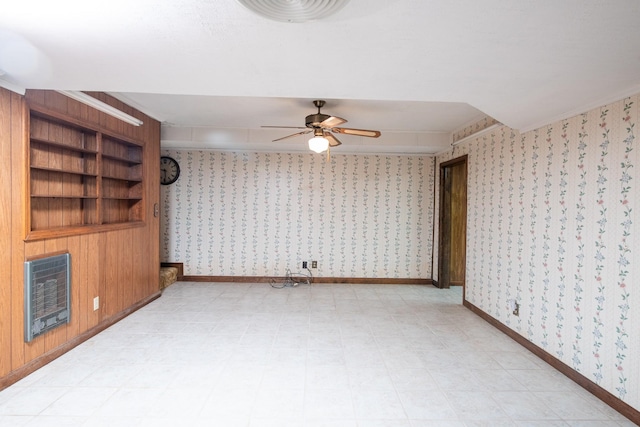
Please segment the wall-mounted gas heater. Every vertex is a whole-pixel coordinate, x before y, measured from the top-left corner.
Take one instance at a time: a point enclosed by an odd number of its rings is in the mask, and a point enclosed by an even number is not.
[[[36,337],[70,321],[70,254],[67,253],[24,262],[25,292],[25,341],[29,342]]]

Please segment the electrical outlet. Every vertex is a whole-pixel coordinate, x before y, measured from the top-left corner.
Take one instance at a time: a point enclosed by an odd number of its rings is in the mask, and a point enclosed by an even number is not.
[[[317,261],[312,261],[312,265],[311,266],[312,268],[317,269]]]
[[[98,310],[100,305],[99,300],[99,296],[96,296],[93,300],[93,309],[94,311]]]
[[[519,316],[519,306],[518,302],[514,299],[512,299],[508,301],[509,303],[509,308],[512,312],[513,315],[518,316]]]
[[[307,265],[308,265],[307,261],[303,261],[302,263],[302,267],[303,269],[307,269]]]

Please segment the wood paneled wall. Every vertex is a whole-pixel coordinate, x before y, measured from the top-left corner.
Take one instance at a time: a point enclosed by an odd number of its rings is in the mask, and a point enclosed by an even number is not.
[[[142,120],[144,124],[138,127],[130,125],[53,91],[28,91],[24,97],[0,87],[0,390],[55,357],[143,303],[159,296],[159,219],[154,216],[154,204],[159,203],[159,181],[160,123],[105,94],[89,93],[95,97]],[[143,146],[143,226],[31,241],[24,241],[27,233],[28,181],[28,106],[37,105],[141,142]],[[39,337],[28,343],[24,343],[23,320],[24,313],[23,262],[30,258],[56,252],[70,252],[72,261],[71,322]],[[100,309],[93,311],[93,298],[100,296]]]

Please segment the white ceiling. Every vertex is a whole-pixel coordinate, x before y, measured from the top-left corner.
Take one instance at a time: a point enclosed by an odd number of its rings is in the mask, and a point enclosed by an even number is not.
[[[382,130],[383,136],[377,140],[341,135],[343,152],[439,152],[449,147],[450,133],[486,114],[515,129],[528,130],[640,91],[640,0],[550,0],[528,1],[498,0],[352,0],[332,17],[309,23],[285,23],[268,20],[249,11],[234,0],[121,0],[99,1],[55,0],[15,0],[2,6],[0,26],[0,84],[18,91],[25,88],[108,91],[163,122],[163,147],[277,150],[307,150],[304,135],[273,144],[271,140],[293,133],[296,129],[264,130],[263,125],[304,126],[304,117],[315,112],[312,99],[328,100],[323,112],[348,119],[347,127]]]

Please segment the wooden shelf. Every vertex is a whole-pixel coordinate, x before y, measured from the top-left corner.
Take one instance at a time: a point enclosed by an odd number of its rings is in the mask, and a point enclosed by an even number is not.
[[[112,155],[104,154],[102,154],[103,159],[108,159],[132,165],[135,165],[142,164],[142,160],[134,160],[121,157]]]
[[[143,221],[143,146],[127,138],[110,135],[100,128],[92,129],[72,121],[66,121],[56,113],[47,114],[42,111],[31,111],[29,125],[30,131],[29,160],[29,225],[27,239],[34,239],[104,230],[117,224],[119,229],[128,223],[139,224]]]
[[[102,177],[103,179],[107,179],[119,181],[124,181],[132,183],[139,183],[143,181],[141,178],[127,178],[116,176],[111,176],[103,174]]]
[[[107,231],[118,230],[140,227],[144,225],[144,221],[126,221],[128,222],[114,223],[109,223],[85,225],[58,227],[54,227],[43,230],[35,230],[28,233],[25,240],[28,241],[35,241],[50,238],[62,237],[70,235],[78,235],[95,233]]]
[[[50,167],[36,166],[32,165],[30,169],[33,169],[50,172],[67,174],[76,175],[88,176],[93,177],[97,177],[98,175],[94,173],[90,173],[78,171],[64,170],[54,168]]]
[[[125,200],[138,201],[142,200],[142,197],[113,197],[103,196],[102,199],[105,200]]]
[[[80,153],[97,154],[98,152],[94,150],[78,147],[58,142],[51,141],[39,138],[31,137],[31,143],[37,143],[45,145],[51,147],[55,147],[60,148],[65,150],[74,151]]]
[[[98,199],[98,197],[96,196],[87,196],[65,195],[58,195],[48,194],[44,195],[40,194],[31,194],[31,196],[29,197],[36,198],[51,198],[72,199]]]

